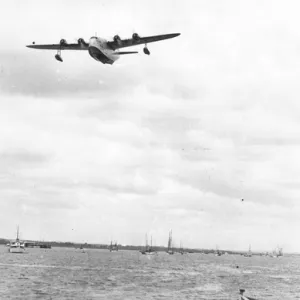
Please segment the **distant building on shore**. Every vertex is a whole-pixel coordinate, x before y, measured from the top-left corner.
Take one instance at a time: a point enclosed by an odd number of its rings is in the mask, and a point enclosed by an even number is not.
[[[51,245],[49,243],[33,242],[25,242],[25,247],[30,248],[38,248],[51,249]]]

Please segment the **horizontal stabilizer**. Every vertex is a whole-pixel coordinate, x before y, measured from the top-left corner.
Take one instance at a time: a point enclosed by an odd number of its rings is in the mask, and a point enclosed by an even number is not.
[[[134,54],[139,52],[136,51],[126,51],[122,52],[118,52],[112,53],[115,55],[119,55]]]

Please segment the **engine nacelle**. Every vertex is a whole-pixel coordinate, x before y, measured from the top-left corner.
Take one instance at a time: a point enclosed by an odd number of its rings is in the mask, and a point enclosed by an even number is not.
[[[146,47],[144,47],[143,50],[146,55],[150,55],[150,52],[148,48]]]
[[[119,35],[115,35],[113,39],[115,40],[113,41],[117,41],[121,40]]]
[[[116,43],[120,46],[122,43],[121,39],[119,35],[115,35],[114,38],[113,38]]]
[[[78,44],[81,45],[86,46],[87,44],[84,40],[83,38],[79,38],[78,40]]]
[[[138,34],[136,33],[135,32],[132,36],[133,39],[137,41],[141,39],[140,38]]]
[[[67,43],[65,39],[61,39],[60,42],[61,47],[62,46],[67,45]]]

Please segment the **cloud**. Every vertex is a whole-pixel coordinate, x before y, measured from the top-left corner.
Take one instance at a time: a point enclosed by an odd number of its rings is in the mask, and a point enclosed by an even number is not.
[[[0,158],[1,164],[8,163],[6,164],[13,165],[21,165],[26,164],[31,166],[36,164],[38,165],[42,163],[46,162],[50,159],[49,155],[38,153],[31,152],[25,149],[6,149],[6,150],[0,153]]]
[[[102,242],[115,236],[122,237],[124,243],[143,243],[145,232],[151,232],[159,245],[166,243],[168,230],[173,227],[175,240],[183,237],[185,246],[222,247],[244,249],[250,243],[267,249],[282,241],[288,249],[298,249],[299,245],[290,232],[300,224],[297,218],[299,193],[295,179],[299,177],[298,142],[299,130],[298,37],[299,19],[296,10],[273,0],[271,7],[266,1],[258,6],[252,3],[242,4],[237,1],[210,3],[193,1],[183,4],[179,1],[139,3],[133,1],[128,3],[101,1],[91,1],[90,5],[52,2],[45,5],[31,0],[25,4],[7,4],[0,25],[8,30],[2,32],[3,47],[0,53],[0,174],[1,198],[8,200],[0,204],[4,216],[0,221],[0,235],[7,235],[7,225],[13,219],[24,224],[22,228],[34,237]],[[24,46],[34,40],[39,43],[54,43],[65,37],[69,42],[77,35],[86,39],[97,31],[98,35],[110,38],[116,33],[123,37],[131,36],[133,29],[142,35],[181,31],[180,37],[160,43],[149,44],[151,56],[140,55],[123,57],[112,66],[103,65],[90,58],[87,52],[63,52],[63,65],[53,59],[55,52],[35,51]],[[22,35],[15,23],[16,19],[22,22]],[[87,20],[84,27],[78,20]],[[93,21],[98,18],[97,29]],[[114,19],[114,26],[107,26]],[[16,18],[10,19],[12,11]]]
[[[137,83],[137,78],[127,74],[126,69],[119,69],[116,77],[115,73],[112,69],[104,68],[100,75],[99,73],[99,67],[92,70],[88,68],[82,63],[76,66],[65,61],[63,66],[57,65],[56,61],[52,61],[52,56],[46,56],[41,53],[25,53],[26,48],[23,52],[0,53],[0,57],[4,61],[1,65],[0,89],[7,94],[24,95],[39,97],[54,97],[62,99],[67,95],[71,95],[76,98],[84,97],[87,99],[94,97],[96,92],[98,96],[106,97],[112,94],[119,95]],[[90,59],[87,55],[86,59]],[[97,66],[97,62],[93,63]]]

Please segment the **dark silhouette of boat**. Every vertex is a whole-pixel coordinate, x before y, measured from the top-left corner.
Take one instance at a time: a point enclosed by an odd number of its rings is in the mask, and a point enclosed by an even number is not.
[[[245,289],[240,289],[240,295],[239,293],[240,297],[240,300],[258,300],[256,299],[251,297],[245,296],[244,295]]]
[[[247,253],[243,255],[246,257],[252,257],[251,246],[252,245],[249,245],[249,249]]]
[[[168,246],[167,253],[171,255],[175,254],[174,253],[172,245],[172,230],[169,231]]]
[[[118,245],[116,241],[115,241],[114,245],[112,241],[111,240],[111,243],[109,247],[109,251],[111,252],[115,252],[119,250],[118,247]]]
[[[181,255],[186,254],[186,253],[183,248],[182,243],[181,241],[180,243],[180,247],[179,252]]]
[[[158,253],[153,249],[152,244],[152,235],[151,238],[151,242],[150,246],[148,243],[148,239],[146,234],[146,242],[145,249],[140,251],[142,253],[140,254],[147,255],[153,255]]]
[[[217,248],[219,247],[216,247],[215,256],[221,256],[223,253]]]

